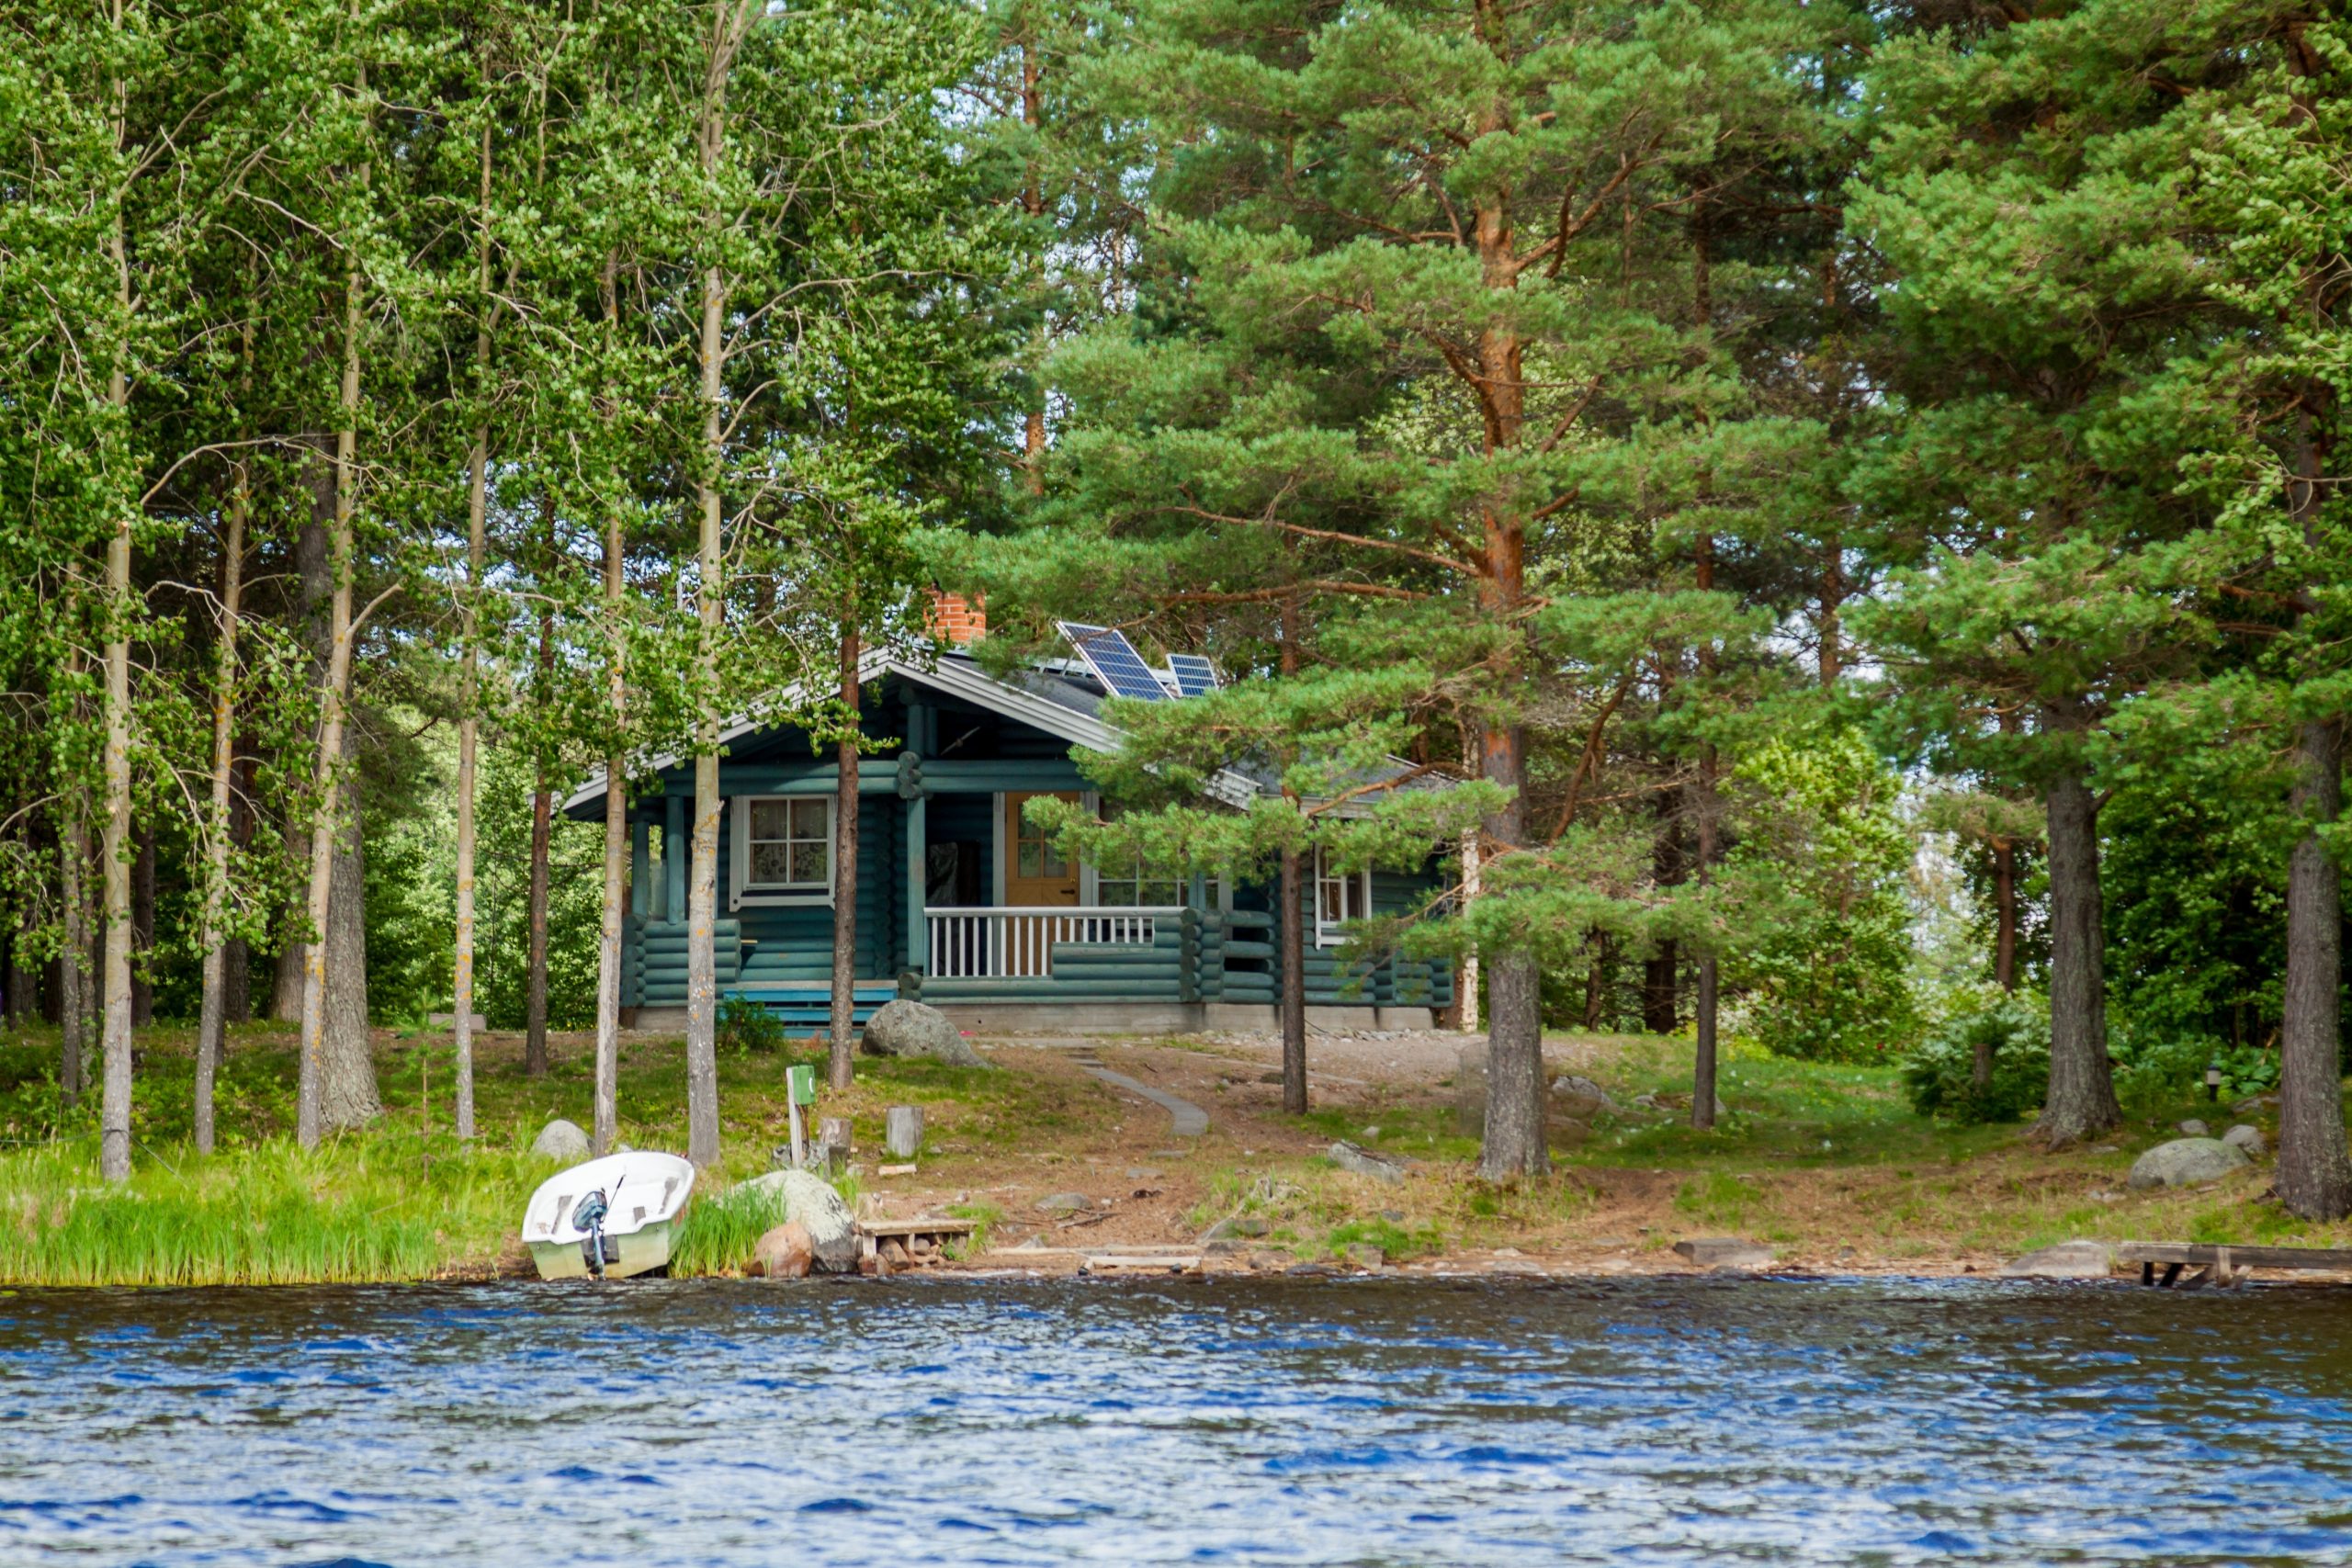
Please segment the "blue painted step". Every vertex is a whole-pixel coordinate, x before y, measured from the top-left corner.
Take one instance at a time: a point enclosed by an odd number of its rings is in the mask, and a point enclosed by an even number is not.
[[[737,998],[762,1005],[770,1015],[787,1024],[823,1027],[831,1022],[831,987],[822,984],[752,984],[721,987],[721,1000]],[[880,1007],[897,998],[898,987],[893,983],[857,984],[853,990],[853,1020],[860,1029]]]

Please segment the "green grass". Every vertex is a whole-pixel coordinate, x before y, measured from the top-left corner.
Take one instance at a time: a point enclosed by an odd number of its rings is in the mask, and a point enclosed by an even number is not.
[[[673,1242],[670,1272],[674,1278],[739,1273],[752,1260],[759,1237],[786,1220],[783,1194],[775,1190],[741,1184],[722,1191],[695,1195]]]
[[[0,1282],[50,1284],[199,1284],[417,1280],[492,1266],[518,1219],[522,1199],[553,1167],[523,1152],[447,1148],[427,1174],[413,1146],[379,1137],[332,1140],[315,1152],[276,1141],[206,1160],[189,1154],[175,1165],[150,1159],[122,1187],[103,1187],[95,1179],[95,1142],[72,1141],[17,1152],[0,1164]]]

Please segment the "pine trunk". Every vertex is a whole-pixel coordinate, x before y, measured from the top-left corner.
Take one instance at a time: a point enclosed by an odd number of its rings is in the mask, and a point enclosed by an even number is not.
[[[2049,784],[2046,800],[2049,852],[2052,1039],[2049,1087],[2035,1134],[2055,1147],[2072,1144],[2118,1126],[2121,1120],[2107,1055],[2104,1010],[2103,931],[2095,803],[2082,773],[2072,765]],[[2080,726],[2074,714],[2052,712],[2051,728]]]
[[[2275,1188],[2284,1206],[2302,1218],[2333,1221],[2352,1213],[2352,1153],[2347,1153],[2341,1084],[2341,874],[2320,835],[2342,814],[2343,719],[2332,716],[2301,725],[2292,808],[2307,827],[2291,852],[2289,870],[2287,948],[2279,1079],[2280,1122]],[[2291,514],[2313,552],[2324,549],[2321,514],[2332,442],[2335,399],[2324,383],[2304,389],[2290,494]]]
[[[828,1082],[832,1089],[845,1090],[852,1086],[854,1063],[854,991],[856,973],[859,815],[859,752],[854,734],[860,705],[860,637],[854,626],[842,633],[840,648],[840,697],[852,732],[837,742],[837,794],[834,818],[833,938],[828,1056]]]
[[[342,340],[341,421],[336,435],[331,521],[324,538],[328,594],[325,666],[320,686],[320,719],[306,905],[309,941],[305,945],[298,1092],[298,1140],[304,1148],[316,1147],[324,1126],[329,1018],[327,986],[333,942],[333,905],[341,813],[352,631],[353,525],[356,504],[356,422],[359,398],[362,276],[355,257],[346,265]]]
[[[228,1010],[227,985],[228,942],[223,931],[229,892],[234,750],[236,645],[241,603],[243,537],[250,496],[243,464],[236,465],[225,525],[221,569],[221,629],[216,654],[211,771],[202,947],[202,984],[195,1067],[193,1135],[198,1153],[211,1154],[215,1144],[214,1080],[221,1056]]]
[[[2352,1157],[2347,1157],[2341,1084],[2340,987],[2341,876],[2317,833],[2307,830],[2292,850],[2289,870],[2286,976],[2281,1038],[2279,1142],[2275,1178],[2278,1198],[2290,1211],[2309,1220],[2337,1220],[2352,1213]],[[2333,823],[2342,809],[2343,722],[2332,719],[2302,725],[2293,808],[2307,823]]]
[[[1286,1114],[1303,1115],[1309,1110],[1305,1013],[1305,972],[1304,907],[1306,893],[1302,886],[1301,856],[1297,849],[1284,848],[1280,856],[1279,897],[1281,901],[1280,935],[1281,943],[1279,1011],[1282,1054],[1283,1106]]]

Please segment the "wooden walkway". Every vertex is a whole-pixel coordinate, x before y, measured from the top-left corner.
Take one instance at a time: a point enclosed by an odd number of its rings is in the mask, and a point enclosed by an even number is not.
[[[2161,1288],[2227,1288],[2239,1284],[2244,1271],[2251,1269],[2352,1273],[2352,1250],[2250,1246],[2132,1242],[2120,1245],[2114,1253],[2119,1262],[2140,1264],[2142,1283]],[[2196,1269],[2184,1280],[2183,1269]]]

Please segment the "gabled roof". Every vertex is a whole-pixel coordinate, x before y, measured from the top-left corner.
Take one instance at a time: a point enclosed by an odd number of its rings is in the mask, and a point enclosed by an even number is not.
[[[925,664],[886,652],[870,650],[859,662],[860,684],[891,676],[972,704],[1091,750],[1110,753],[1119,749],[1122,732],[1098,716],[1102,698],[1095,688],[1054,670],[1033,670],[1010,682],[986,673],[967,655],[944,652],[933,664]],[[1243,807],[1266,786],[1237,769],[1221,769],[1208,784],[1207,794],[1223,804]],[[777,726],[775,718],[740,716],[722,724],[718,741],[724,744]],[[600,767],[563,802],[566,814],[604,797],[606,780]],[[788,709],[809,694],[804,682],[777,692],[762,708],[768,712]],[[687,759],[684,754],[665,753],[646,758],[637,771],[651,774],[682,765]]]

